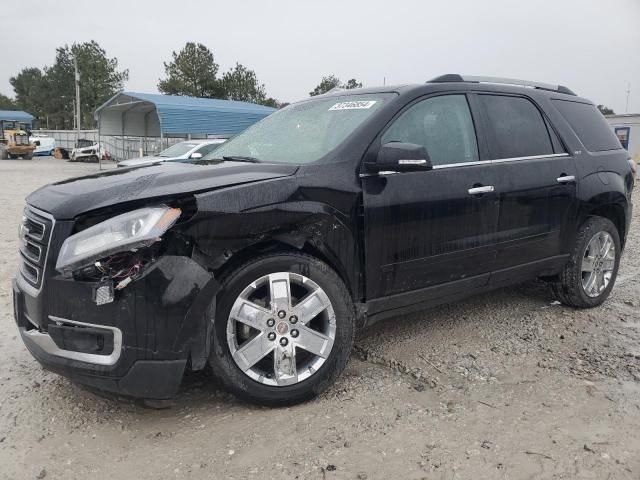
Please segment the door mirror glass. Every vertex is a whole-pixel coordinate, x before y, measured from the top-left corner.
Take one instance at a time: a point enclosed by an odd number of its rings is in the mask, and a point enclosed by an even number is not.
[[[375,164],[368,164],[369,169],[376,171],[395,171],[399,172],[414,171],[424,171],[432,169],[432,164],[428,154],[424,146],[410,143],[394,142],[390,142],[383,145],[380,149]]]
[[[189,157],[192,159],[200,159],[204,156],[200,153],[198,152],[194,153]]]

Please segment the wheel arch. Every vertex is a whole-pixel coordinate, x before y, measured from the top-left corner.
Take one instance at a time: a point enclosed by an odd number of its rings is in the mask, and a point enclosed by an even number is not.
[[[589,216],[598,216],[609,219],[616,227],[623,247],[627,236],[630,217],[630,205],[624,178],[615,172],[605,171],[599,171],[583,178],[580,183],[579,194],[582,200],[577,228],[584,223]]]
[[[247,246],[234,252],[227,260],[213,271],[217,278],[223,279],[230,273],[257,256],[269,253],[305,253],[325,263],[332,268],[348,288],[350,296],[355,300],[354,292],[357,292],[357,287],[354,283],[353,275],[350,275],[342,260],[329,248],[325,245],[306,239],[302,240],[286,235],[277,235],[270,238]]]
[[[621,246],[624,248],[627,231],[627,226],[625,210],[625,205],[619,202],[612,202],[598,205],[594,205],[585,212],[585,215],[582,221],[591,216],[597,216],[605,218],[611,221],[615,226],[619,234]]]

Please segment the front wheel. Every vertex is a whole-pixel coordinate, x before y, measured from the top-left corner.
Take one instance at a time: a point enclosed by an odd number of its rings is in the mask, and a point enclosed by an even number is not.
[[[618,271],[621,253],[621,245],[618,231],[614,224],[606,218],[594,216],[587,219],[578,232],[576,243],[567,264],[556,282],[552,283],[552,289],[559,300],[566,305],[579,308],[589,308],[597,306],[604,302],[612,290]]]
[[[353,344],[355,319],[353,303],[343,282],[333,270],[316,258],[302,254],[273,254],[260,257],[240,267],[222,280],[222,288],[218,297],[210,362],[214,372],[233,393],[244,400],[262,405],[277,406],[292,405],[316,396],[333,383],[345,367]]]

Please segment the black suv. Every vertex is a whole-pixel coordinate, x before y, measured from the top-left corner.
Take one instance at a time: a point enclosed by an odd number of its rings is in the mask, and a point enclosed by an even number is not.
[[[565,87],[512,80],[446,75],[423,84],[336,92],[292,104],[258,123],[198,161],[122,169],[48,185],[28,196],[21,232],[21,264],[14,282],[15,316],[26,348],[47,368],[98,389],[150,399],[169,399],[178,389],[185,369],[202,370],[207,364],[229,389],[246,400],[269,405],[293,404],[317,395],[333,382],[346,365],[357,330],[376,321],[536,277],[547,279],[560,301],[572,307],[592,307],[604,302],[613,287],[631,218],[633,177],[627,154],[595,106]]]

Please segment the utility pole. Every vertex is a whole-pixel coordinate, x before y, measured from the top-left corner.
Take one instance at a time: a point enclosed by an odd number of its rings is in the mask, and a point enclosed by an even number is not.
[[[74,55],[75,84],[76,98],[75,102],[76,112],[77,139],[79,140],[80,138],[81,121],[80,120],[81,111],[80,104],[80,73],[79,75],[77,60],[76,55]]]
[[[630,83],[628,83],[628,87],[626,93],[626,102],[625,113],[629,113],[629,105],[631,89],[630,88]]]

